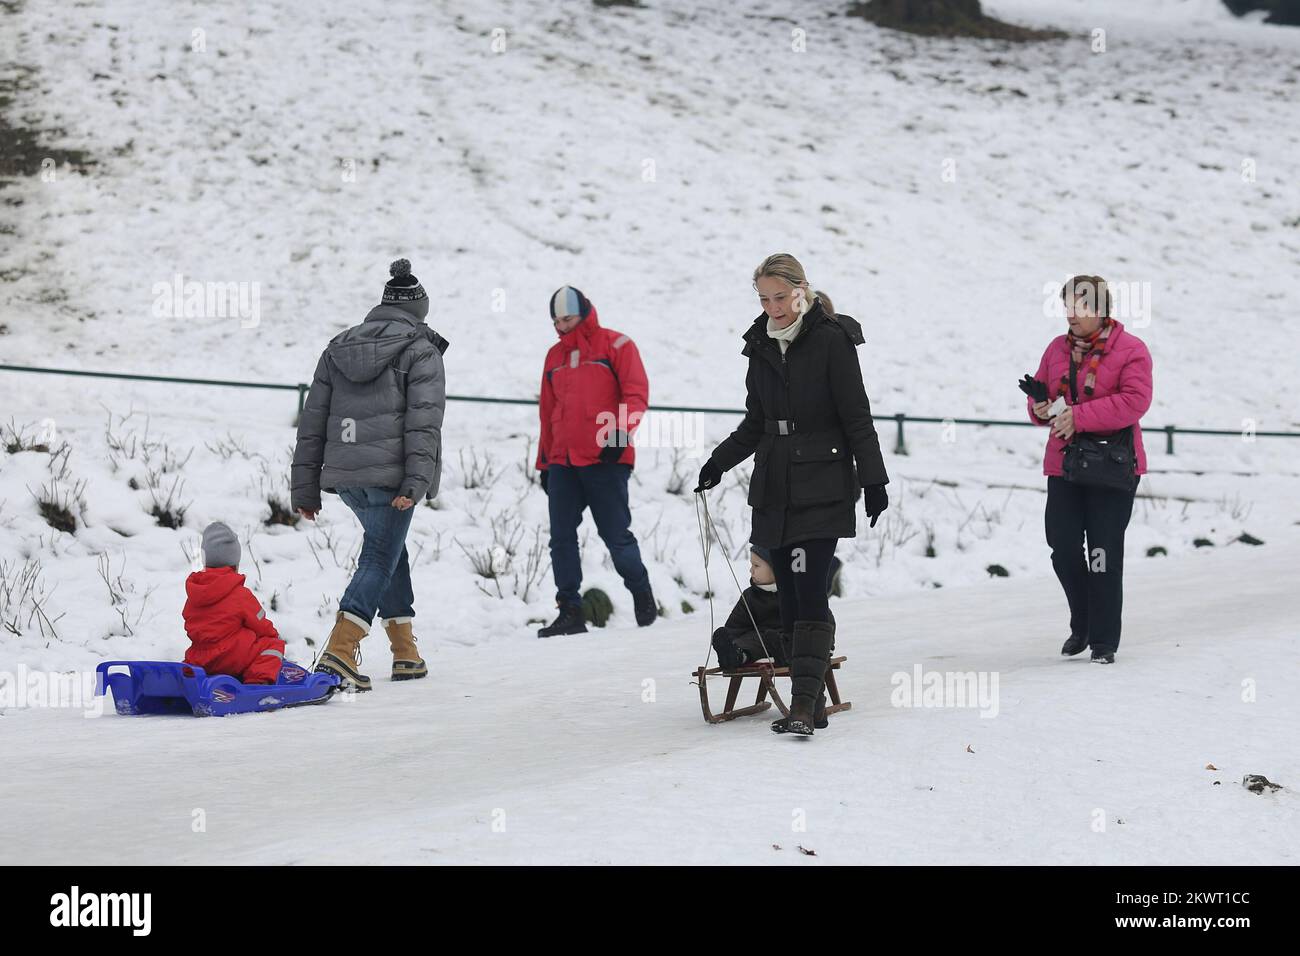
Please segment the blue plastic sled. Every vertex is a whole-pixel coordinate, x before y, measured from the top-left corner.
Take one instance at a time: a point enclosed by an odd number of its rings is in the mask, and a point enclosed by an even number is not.
[[[97,666],[97,695],[111,689],[117,713],[123,715],[191,713],[197,717],[268,711],[290,706],[327,702],[340,683],[338,676],[322,673],[312,673],[300,665],[285,661],[275,684],[247,685],[227,675],[207,675],[203,668],[178,662],[136,661],[108,661]]]

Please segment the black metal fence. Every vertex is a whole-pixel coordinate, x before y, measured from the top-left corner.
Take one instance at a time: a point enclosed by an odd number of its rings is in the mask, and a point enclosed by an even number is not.
[[[310,383],[290,384],[166,376],[0,364],[0,370],[5,371],[163,383],[290,391],[297,392],[297,412],[301,414]],[[896,426],[895,454],[906,454],[905,426],[908,422],[926,424],[963,424],[991,427],[1037,427],[1028,420],[997,420],[970,418],[915,416],[899,413],[884,415],[876,413],[877,422],[892,418]],[[1166,439],[1166,454],[1174,454],[1174,434],[1242,437],[1300,438],[1300,432],[1229,430],[1170,425],[1145,427],[1146,433],[1163,432]],[[651,405],[650,411],[712,414],[733,416],[744,415],[744,409],[675,405]],[[448,394],[447,400],[495,404],[536,406],[537,400]]]

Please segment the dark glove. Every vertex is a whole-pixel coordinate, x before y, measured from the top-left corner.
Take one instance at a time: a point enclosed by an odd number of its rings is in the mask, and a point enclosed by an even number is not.
[[[617,463],[621,458],[624,448],[629,444],[629,436],[624,431],[615,433],[610,443],[603,447],[598,455],[601,463],[610,464]]]
[[[694,493],[700,493],[704,490],[714,487],[720,483],[722,476],[721,470],[710,459],[705,462],[700,471],[697,486],[694,490]]]
[[[1021,391],[1031,398],[1037,403],[1047,401],[1049,397],[1047,385],[1027,373],[1018,384]]]
[[[548,485],[549,470],[542,470],[540,474],[540,484],[543,491],[545,493],[549,496]]]
[[[866,513],[870,519],[870,527],[874,528],[880,515],[888,508],[889,501],[885,484],[879,484],[864,487],[864,503]]]

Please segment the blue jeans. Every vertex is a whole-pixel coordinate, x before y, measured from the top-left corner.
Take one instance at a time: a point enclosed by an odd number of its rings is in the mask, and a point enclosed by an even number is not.
[[[559,604],[579,604],[582,572],[577,532],[585,509],[590,508],[598,533],[608,548],[615,567],[629,590],[635,595],[650,590],[649,576],[642,562],[637,540],[630,529],[631,517],[628,500],[628,483],[632,466],[618,463],[598,463],[585,466],[549,465],[547,490],[551,530],[550,551]]]
[[[413,616],[413,594],[405,540],[414,512],[414,507],[403,511],[393,507],[391,503],[398,494],[398,489],[366,488],[337,489],[338,496],[357,516],[363,528],[363,541],[355,572],[340,602],[340,609],[366,621],[372,621],[377,611],[383,619]]]

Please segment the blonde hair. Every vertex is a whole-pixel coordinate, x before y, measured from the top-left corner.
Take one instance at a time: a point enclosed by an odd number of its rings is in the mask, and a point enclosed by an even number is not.
[[[785,282],[793,288],[809,288],[804,268],[795,257],[786,253],[777,253],[765,258],[754,271],[753,278],[755,286],[759,277],[776,278]],[[823,309],[830,318],[836,314],[831,300],[823,291],[813,289],[812,293],[815,298],[821,301]],[[808,308],[812,307],[810,302]]]

